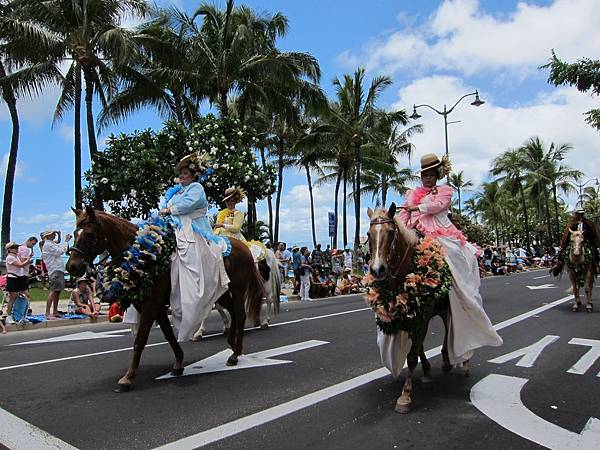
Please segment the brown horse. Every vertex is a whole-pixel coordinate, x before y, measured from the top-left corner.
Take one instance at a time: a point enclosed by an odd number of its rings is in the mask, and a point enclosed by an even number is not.
[[[566,265],[573,289],[574,299],[572,306],[572,310],[576,312],[581,308],[580,294],[580,287],[585,287],[586,299],[587,297],[586,312],[593,312],[592,293],[596,276],[595,261],[591,260],[586,261],[586,245],[584,231],[574,231],[569,229],[570,234],[569,239],[568,254],[565,256],[568,260]]]
[[[231,318],[231,328],[228,334],[228,342],[233,351],[226,365],[236,365],[243,350],[243,333],[246,317],[246,305],[251,320],[258,323],[263,293],[262,279],[255,267],[252,255],[246,245],[235,239],[231,239],[231,254],[224,258],[225,268],[230,279],[229,290],[218,300],[219,304],[229,311]],[[97,256],[105,251],[109,252],[113,262],[118,263],[122,261],[124,251],[131,246],[136,235],[137,226],[124,219],[107,213],[93,210],[89,205],[84,211],[74,209],[76,216],[76,239],[66,266],[72,276],[81,276]],[[132,362],[126,373],[118,382],[120,393],[129,390],[138,368],[141,356],[153,323],[157,322],[175,354],[175,362],[171,374],[180,376],[183,372],[183,352],[175,336],[168,318],[166,307],[169,303],[171,287],[169,270],[158,276],[154,283],[152,294],[142,303],[133,305],[140,313],[139,329],[135,337]]]
[[[371,257],[369,269],[372,276],[377,280],[387,280],[392,289],[398,289],[403,285],[407,274],[411,267],[412,259],[418,240],[415,234],[409,230],[395,217],[396,205],[392,203],[389,210],[379,209],[374,211],[369,208],[367,212],[370,219],[370,225],[368,233],[369,248]],[[443,359],[442,371],[447,372],[452,369],[449,359],[447,347],[448,335],[449,303],[447,295],[444,300],[428,305],[423,312],[422,322],[415,333],[410,336],[412,343],[407,358],[407,363],[409,371],[404,383],[401,395],[396,402],[395,410],[400,413],[406,413],[410,411],[412,402],[412,380],[413,374],[420,358],[423,371],[422,384],[427,387],[431,386],[431,366],[426,357],[423,344],[427,333],[429,322],[434,316],[438,315],[442,318],[445,328],[445,336],[441,352]]]

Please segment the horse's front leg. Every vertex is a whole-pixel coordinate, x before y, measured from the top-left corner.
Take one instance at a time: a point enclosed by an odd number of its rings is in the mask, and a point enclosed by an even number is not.
[[[132,384],[132,380],[135,376],[137,371],[143,350],[146,344],[152,326],[154,322],[158,317],[158,310],[156,306],[151,304],[145,305],[145,306],[140,315],[138,330],[134,341],[133,356],[130,366],[126,373],[118,382],[118,388],[114,391],[119,393],[129,391]]]
[[[413,374],[418,362],[419,351],[422,346],[422,342],[413,342],[411,349],[407,357],[407,363],[409,371],[405,379],[401,395],[397,400],[395,407],[396,412],[403,414],[410,412],[412,403],[412,380]]]
[[[233,351],[232,355],[228,359],[226,364],[229,366],[237,365],[238,361],[238,357],[243,353],[243,339],[244,327],[246,319],[244,295],[240,292],[231,290],[231,297],[232,303],[230,313],[231,311],[231,329],[228,337],[228,341]]]
[[[171,374],[175,376],[179,376],[183,374],[183,363],[184,353],[174,334],[173,329],[169,320],[166,310],[162,310],[158,316],[157,321],[164,335],[171,347],[175,355],[175,362],[171,371]]]
[[[421,361],[421,365],[423,370],[423,375],[421,379],[422,387],[425,388],[430,388],[432,385],[431,369],[431,365],[427,359],[424,351],[424,347],[422,344],[419,357]]]
[[[595,279],[592,268],[591,267],[588,273],[586,281],[586,286],[585,290],[587,302],[586,307],[586,311],[591,313],[593,310],[592,295]]]
[[[450,362],[448,348],[449,326],[449,319],[450,321],[449,312],[449,307],[447,307],[439,314],[443,321],[445,333],[442,347],[441,351],[443,363],[442,368],[443,372],[447,373],[451,371],[453,367]]]

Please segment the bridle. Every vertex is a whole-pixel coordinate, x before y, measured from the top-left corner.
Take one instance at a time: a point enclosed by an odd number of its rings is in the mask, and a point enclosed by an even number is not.
[[[83,250],[74,245],[68,249],[67,253],[74,253],[80,255],[84,262],[87,266],[93,269],[95,266],[93,259],[96,257],[92,257]],[[88,219],[81,222],[82,223],[77,224],[76,231],[81,229],[84,225],[94,224],[98,222],[96,222]],[[98,241],[98,237],[94,234],[93,240],[91,244],[91,248],[95,249]],[[110,255],[105,256],[98,264],[101,264],[106,261],[106,259],[110,257]]]
[[[370,226],[377,225],[388,224],[392,224],[394,231],[394,237],[390,246],[390,250],[386,259],[387,265],[392,268],[395,266],[391,261],[391,257],[396,253],[397,238],[399,231],[396,222],[391,218],[388,217],[384,218],[376,218],[370,222]],[[400,260],[398,265],[391,275],[393,279],[398,275],[406,259],[409,255],[410,250],[410,246],[407,246],[405,252]]]

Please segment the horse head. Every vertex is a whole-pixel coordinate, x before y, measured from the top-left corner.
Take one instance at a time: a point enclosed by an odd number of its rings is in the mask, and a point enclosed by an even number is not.
[[[583,252],[583,246],[585,241],[584,232],[576,230],[577,231],[569,230],[570,234],[571,252],[574,257],[580,257]]]
[[[106,238],[101,237],[102,228],[97,215],[93,208],[86,206],[83,210],[72,208],[76,216],[75,242],[69,251],[69,258],[66,264],[66,268],[71,275],[76,276],[81,276],[85,274],[87,266],[92,264],[95,258],[101,253],[106,250]]]

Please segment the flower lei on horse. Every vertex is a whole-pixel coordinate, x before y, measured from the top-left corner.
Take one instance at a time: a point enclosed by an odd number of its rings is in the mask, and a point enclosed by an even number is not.
[[[565,263],[572,273],[575,279],[577,284],[581,287],[585,286],[586,277],[589,269],[594,263],[594,256],[590,245],[587,241],[582,244],[582,251],[584,259],[584,262],[579,264],[574,263],[568,256],[564,258]],[[571,243],[565,248],[565,255],[569,255],[571,251]]]
[[[97,281],[98,293],[106,302],[118,301],[123,309],[127,308],[133,303],[139,303],[147,299],[152,291],[156,277],[159,273],[170,270],[170,259],[177,246],[173,229],[167,221],[155,215],[148,220],[139,224],[134,243],[128,249],[124,251],[121,258],[99,268]]]
[[[388,280],[377,281],[369,273],[363,280],[367,285],[366,302],[376,314],[376,322],[382,332],[389,335],[394,335],[401,331],[407,331],[411,336],[422,322],[423,312],[426,306],[443,298],[447,295],[452,284],[452,276],[448,265],[444,258],[445,250],[434,238],[426,237],[420,240],[415,249],[410,271],[406,276],[404,283],[397,289],[392,289]]]

